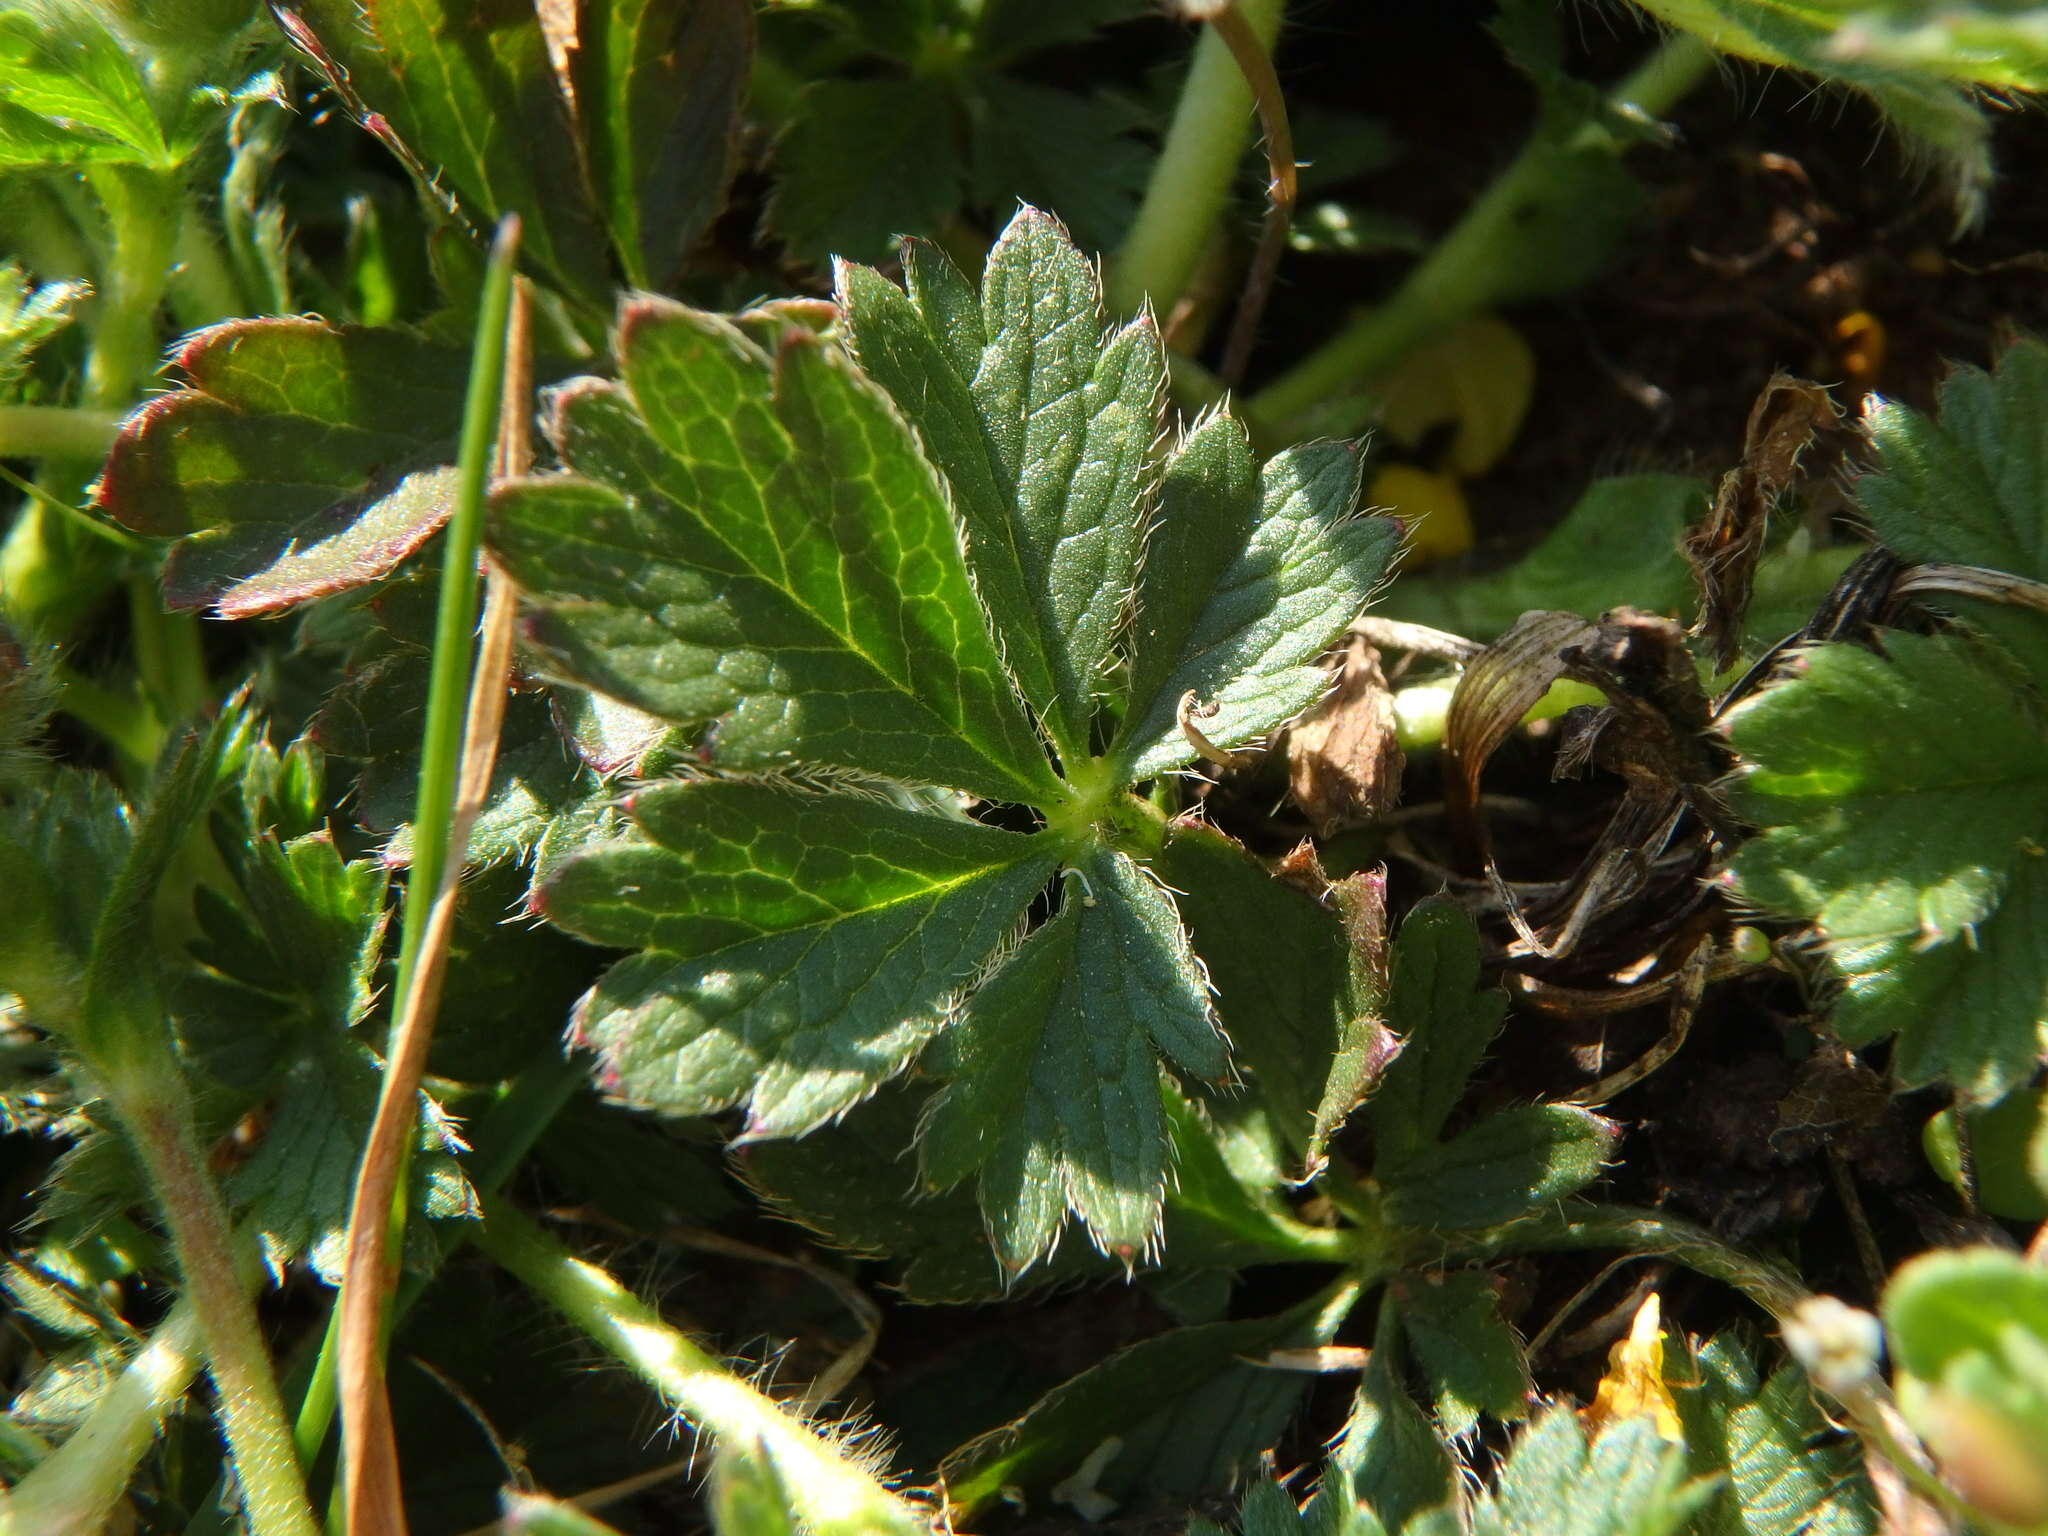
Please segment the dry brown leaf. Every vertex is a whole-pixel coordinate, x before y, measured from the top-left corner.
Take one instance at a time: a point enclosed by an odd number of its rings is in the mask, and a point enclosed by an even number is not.
[[[1336,685],[1317,706],[1288,730],[1285,748],[1290,793],[1321,837],[1328,837],[1344,826],[1385,814],[1398,800],[1406,759],[1396,738],[1392,691],[1381,668],[1378,650],[1354,633],[1335,661]]]

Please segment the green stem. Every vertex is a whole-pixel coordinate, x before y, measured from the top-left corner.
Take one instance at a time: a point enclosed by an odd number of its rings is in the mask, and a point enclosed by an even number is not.
[[[76,406],[13,404],[0,406],[0,457],[12,459],[100,459],[112,444],[121,416],[118,410]]]
[[[1441,332],[1527,280],[1527,262],[1521,230],[1530,207],[1552,197],[1558,148],[1540,137],[1531,141],[1412,272],[1388,301],[1359,318],[1248,402],[1251,414],[1267,423],[1340,434],[1356,430],[1370,419],[1372,406],[1361,392],[1418,343]],[[1688,34],[1668,36],[1645,62],[1608,95],[1613,109],[1653,117],[1663,114],[1711,71],[1715,55]],[[1583,127],[1569,147],[1575,153],[1607,147],[1619,152],[1610,129],[1598,122]]]
[[[1577,1204],[1453,1241],[1453,1252],[1466,1259],[1487,1259],[1515,1253],[1577,1249],[1613,1249],[1666,1256],[1696,1272],[1731,1286],[1776,1318],[1786,1318],[1798,1304],[1811,1296],[1796,1276],[1723,1243],[1703,1227],[1650,1210],[1630,1207]]]
[[[129,579],[130,621],[138,674],[145,693],[155,706],[159,720],[171,724],[195,716],[207,701],[208,685],[196,622],[191,614],[167,612],[162,606],[154,577],[139,574]]]
[[[168,295],[179,327],[194,329],[249,312],[238,277],[203,216],[187,197],[180,222],[175,251],[175,264],[169,276]]]
[[[103,1079],[108,1100],[134,1139],[170,1229],[186,1297],[194,1309],[217,1390],[219,1413],[252,1536],[316,1536],[317,1532],[253,1302],[236,1256],[224,1202],[205,1166],[182,1073],[164,1041],[163,1048],[128,1057],[143,1070],[124,1069]],[[145,1033],[137,1028],[132,1035],[139,1046]]]
[[[509,1204],[491,1199],[475,1244],[653,1387],[670,1407],[723,1445],[757,1448],[773,1460],[804,1528],[815,1532],[852,1531],[920,1536],[930,1528],[920,1511],[878,1483],[868,1472],[674,1328],[610,1274],[571,1253]]]
[[[109,1528],[137,1464],[151,1447],[165,1415],[180,1401],[202,1365],[201,1332],[196,1305],[190,1297],[180,1299],[143,1349],[133,1357],[113,1384],[101,1393],[74,1434],[0,1498],[0,1529],[44,1536],[90,1536]]]
[[[1206,26],[1197,42],[1173,120],[1125,242],[1106,269],[1106,300],[1116,314],[1133,314],[1148,301],[1159,314],[1169,313],[1183,296],[1204,247],[1224,209],[1252,135],[1253,94],[1227,44]],[[1269,53],[1278,34],[1285,0],[1238,0],[1237,11]]]

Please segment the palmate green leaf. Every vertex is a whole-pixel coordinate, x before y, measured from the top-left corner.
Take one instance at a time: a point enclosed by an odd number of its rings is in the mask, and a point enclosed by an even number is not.
[[[0,165],[33,166],[89,163],[130,163],[160,169],[174,168],[191,145],[175,135],[167,137],[138,65],[91,6],[58,6],[50,9],[21,7],[0,11]]]
[[[1132,648],[1130,707],[1112,754],[1130,778],[1144,778],[1189,762],[1196,754],[1177,721],[1178,705],[1189,690],[1216,712],[1202,719],[1203,734],[1220,749],[1243,746],[1309,706],[1329,684],[1317,658],[1369,600],[1399,545],[1399,529],[1388,519],[1354,517],[1361,464],[1354,447],[1316,443],[1279,453],[1258,472],[1255,491],[1245,484],[1249,457],[1236,422],[1212,417],[1182,442],[1166,466],[1157,522],[1150,532]]]
[[[78,984],[89,954],[100,900],[126,855],[133,834],[129,813],[110,781],[100,774],[69,768],[55,772],[20,794],[0,799],[0,886],[9,892],[10,921],[0,925],[0,988],[19,996],[32,1023],[42,1030],[60,1030],[79,1006]]]
[[[978,300],[940,252],[921,248],[909,297],[869,270],[842,266],[838,287],[854,353],[920,431],[927,451],[952,487],[992,613],[1007,637],[1022,629],[1032,638],[1009,641],[1026,695],[1068,752],[1085,751],[1092,701],[1105,690],[1114,642],[1127,614],[1159,468],[1154,448],[1163,426],[1165,357],[1150,317],[1106,329],[1098,275],[1052,218],[1027,207],[1010,224],[989,254]],[[935,288],[944,307],[925,298]]]
[[[1789,1362],[1762,1380],[1749,1347],[1736,1333],[1723,1333],[1696,1354],[1687,1347],[1667,1361],[1666,1374],[1683,1427],[1690,1469],[1696,1477],[1718,1476],[1721,1481],[1697,1525],[1703,1536],[1873,1536],[1881,1525],[1855,1443],[1845,1435],[1831,1435],[1805,1374]]]
[[[528,633],[559,672],[672,721],[718,720],[709,743],[715,762],[757,768],[799,758],[961,788],[1001,799],[1055,804],[1063,795],[989,638],[940,484],[885,398],[810,334],[792,330],[773,361],[726,321],[659,300],[634,300],[623,313],[617,342],[622,382],[579,381],[558,393],[549,432],[574,474],[514,482],[495,497],[491,547],[538,608]]]
[[[1936,158],[1952,183],[1960,222],[1975,223],[1991,180],[1990,123],[1967,87],[1979,79],[1961,69],[1938,71],[1900,65],[1865,54],[1840,34],[1844,18],[1839,8],[1809,0],[1637,0],[1663,23],[1689,31],[1717,50],[1769,65],[1800,70],[1866,95],[1903,135],[1911,149]],[[2000,69],[1993,65],[1981,82],[1997,86]]]
[[[560,864],[536,896],[551,921],[589,939],[646,951],[616,965],[578,1008],[577,1038],[601,1055],[600,1082],[615,1096],[675,1114],[701,1114],[745,1101],[750,1138],[800,1134],[847,1110],[900,1070],[938,1028],[954,998],[1012,928],[1055,866],[1028,838],[845,795],[805,795],[765,784],[717,781],[656,787],[634,794],[629,809],[642,838],[609,843]]]
[[[921,1146],[926,1176],[943,1187],[977,1174],[995,1248],[1007,1267],[1022,1271],[1052,1249],[1071,1208],[1098,1249],[1132,1262],[1151,1247],[1158,1233],[1167,1168],[1167,1139],[1158,1099],[1156,1054],[1200,1077],[1218,1079],[1228,1070],[1228,1053],[1211,1014],[1204,979],[1167,893],[1126,856],[1103,848],[1069,870],[1061,908],[973,998],[944,1043],[952,1083],[930,1109]]]
[[[1992,372],[1960,367],[1940,387],[1938,420],[1888,401],[1871,414],[1870,430],[1881,455],[1881,470],[1856,481],[1855,494],[1880,543],[1911,562],[1952,562],[1987,567],[2039,582],[2048,581],[2048,531],[2038,510],[2048,486],[2048,344],[2029,338],[2012,344]],[[1973,623],[1998,635],[2039,677],[2048,673],[2048,620],[2038,612],[1944,596],[1935,600],[1965,612]]]
[[[633,287],[650,288],[666,282],[722,206],[733,161],[738,114],[753,53],[753,12],[744,0],[588,0],[576,8],[577,38],[569,63],[575,112],[595,193],[627,280]]]
[[[2048,1021],[2048,858],[2048,734],[2037,703],[2003,668],[1959,636],[1886,635],[1887,658],[1854,647],[1826,645],[1805,654],[1798,674],[1742,706],[1730,719],[1729,735],[1748,764],[1734,795],[1743,813],[1764,829],[1738,854],[1733,871],[1738,891],[1762,907],[1816,921],[1844,987],[1832,1020],[1844,1039],[1858,1045],[1896,1032],[1893,1070],[1908,1085],[1945,1078],[1979,1101],[1993,1100],[2031,1077]]]
[[[95,505],[139,533],[179,539],[164,567],[165,600],[173,607],[211,606],[223,618],[267,613],[384,577],[434,533],[447,518],[453,480],[451,461],[468,365],[464,354],[396,328],[334,327],[313,318],[233,320],[194,334],[175,356],[189,386],[148,402],[124,423],[95,494]]]
[[[822,263],[836,256],[865,260],[881,260],[902,234],[934,230],[960,204],[967,170],[961,147],[961,106],[941,81],[914,77],[817,81],[805,88],[776,151],[781,174],[766,214],[766,223],[800,259]]]
[[[481,7],[441,0],[303,0],[300,6],[355,99],[382,119],[380,137],[396,137],[436,180],[427,195],[438,200],[452,191],[480,226],[516,212],[523,221],[521,258],[559,289],[595,309],[607,303],[611,285],[604,239],[571,118],[537,10],[524,6]]]

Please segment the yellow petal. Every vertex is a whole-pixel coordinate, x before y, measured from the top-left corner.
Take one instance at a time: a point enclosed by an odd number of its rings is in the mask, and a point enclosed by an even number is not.
[[[1470,513],[1457,480],[1408,465],[1388,464],[1377,472],[1368,491],[1368,505],[1391,512],[1405,524],[1409,535],[1406,568],[1466,553],[1474,544]]]
[[[1663,1340],[1660,1299],[1653,1291],[1638,1309],[1628,1335],[1611,1348],[1608,1369],[1598,1386],[1594,1402],[1581,1413],[1585,1425],[1596,1435],[1609,1424],[1628,1418],[1650,1416],[1660,1437],[1673,1444],[1683,1444],[1683,1434],[1674,1399],[1663,1377]]]
[[[1535,356],[1517,331],[1496,316],[1483,313],[1470,317],[1440,337],[1413,352],[1379,383],[1376,392],[1387,402],[1380,418],[1380,429],[1406,447],[1415,447],[1432,427],[1450,421],[1455,427],[1448,467],[1467,478],[1485,473],[1511,445],[1532,400]]]

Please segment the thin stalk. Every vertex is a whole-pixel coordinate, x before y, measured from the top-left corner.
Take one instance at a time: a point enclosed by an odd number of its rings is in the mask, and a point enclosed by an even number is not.
[[[1225,41],[1254,95],[1269,168],[1268,209],[1219,369],[1222,381],[1234,389],[1241,383],[1256,340],[1259,324],[1284,251],[1298,193],[1294,146],[1283,92],[1273,64],[1270,43],[1262,40],[1245,19],[1238,4],[1231,4],[1210,18],[1209,27]]]
[[[1251,414],[1269,424],[1336,433],[1354,431],[1370,419],[1371,406],[1363,391],[1414,346],[1492,302],[1526,277],[1520,226],[1529,205],[1549,195],[1555,148],[1533,140],[1411,272],[1388,301],[1359,318],[1249,401]],[[1645,62],[1608,94],[1613,109],[1654,117],[1664,113],[1712,71],[1715,55],[1691,35],[1677,32],[1663,40]],[[1602,124],[1588,124],[1570,147],[1582,151],[1612,144],[1612,133]]]
[[[1203,249],[1225,207],[1251,135],[1253,95],[1225,39],[1207,27],[1198,40],[1167,137],[1155,162],[1143,200],[1122,246],[1106,269],[1106,299],[1113,312],[1133,314],[1149,301],[1156,313],[1169,314],[1183,297]],[[1239,0],[1238,14],[1269,55],[1279,30],[1285,0]]]
[[[475,1245],[643,1379],[685,1420],[723,1445],[759,1449],[772,1459],[805,1529],[923,1536],[930,1524],[923,1513],[876,1481],[862,1466],[730,1370],[724,1363],[663,1321],[655,1311],[604,1270],[573,1255],[528,1218],[501,1200],[490,1200]]]
[[[1455,677],[1399,689],[1393,696],[1396,739],[1405,751],[1416,751],[1441,745],[1449,707],[1456,685]],[[1592,686],[1566,679],[1557,682],[1523,715],[1522,724],[1561,716],[1575,706],[1605,703],[1605,696]]]
[[[250,312],[234,269],[206,221],[188,197],[179,226],[174,263],[168,278],[168,296],[179,327],[193,329]]]
[[[217,1390],[218,1410],[252,1536],[316,1536],[317,1531],[250,1291],[237,1256],[225,1205],[206,1167],[184,1078],[160,1031],[131,1031],[136,1046],[149,1042],[123,1069],[103,1077],[106,1098],[133,1138],[171,1233],[186,1296],[194,1309]]]
[[[121,416],[120,411],[84,406],[14,404],[0,406],[0,457],[15,459],[97,459],[103,457],[112,444]]]
[[[1578,1204],[1471,1235],[1453,1243],[1458,1258],[1488,1259],[1507,1254],[1575,1249],[1612,1249],[1665,1256],[1696,1272],[1731,1286],[1781,1321],[1812,1294],[1789,1272],[1725,1244],[1705,1228],[1650,1210],[1630,1207]]]
[[[204,1363],[197,1309],[189,1297],[181,1298],[142,1349],[125,1366],[120,1376],[96,1399],[76,1432],[0,1498],[0,1528],[40,1536],[92,1536],[109,1528],[136,1467],[151,1446],[166,1414],[181,1400]]]
[[[415,816],[414,860],[409,874],[396,992],[398,999],[380,1096],[351,1203],[338,1350],[343,1424],[343,1485],[352,1536],[405,1532],[396,1447],[384,1377],[385,1311],[405,1219],[401,1188],[453,920],[462,855],[490,776],[502,713],[514,610],[510,586],[494,574],[482,657],[471,675],[482,524],[499,418],[525,421],[525,400],[508,412],[505,365],[514,306],[514,265],[520,232],[517,216],[506,216],[495,240],[483,291],[459,456],[456,501],[444,539],[444,560]]]

